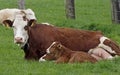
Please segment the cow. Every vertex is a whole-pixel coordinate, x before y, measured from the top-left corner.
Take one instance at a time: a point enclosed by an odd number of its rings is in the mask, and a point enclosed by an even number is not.
[[[9,23],[9,20],[13,22],[15,18],[15,17],[17,14],[18,13],[19,13],[24,16],[25,15],[21,12],[25,12],[27,17],[29,18],[27,19],[30,19],[35,18],[33,19],[37,18],[35,17],[35,13],[31,10],[33,9],[23,9],[25,10],[14,8],[8,8],[4,9],[1,9],[0,12],[0,24],[1,24],[5,26],[9,25],[7,24],[8,23],[3,21],[8,20]],[[32,17],[33,15],[34,17]]]
[[[45,57],[44,55],[43,58],[47,58],[47,55],[52,55],[55,59],[55,63],[78,63],[89,62],[93,63],[97,62],[97,60],[89,54],[85,52],[81,51],[77,51],[71,50],[68,48],[64,46],[59,42],[53,42],[47,50],[46,53],[47,53]]]
[[[52,43],[52,42],[56,41],[61,42],[61,44],[68,48],[72,50],[79,51],[89,52],[90,49],[93,49],[99,47],[103,49],[113,56],[118,55],[119,57],[120,53],[120,48],[115,42],[108,38],[104,36],[101,32],[97,31],[82,30],[78,29],[69,28],[59,27],[43,24],[37,24],[34,19],[28,19],[25,15],[24,17],[21,15],[17,15],[13,23],[9,21],[9,23],[6,21],[13,29],[14,35],[14,42],[20,46],[24,51],[25,55],[25,59],[32,59],[37,60],[45,54],[46,54],[46,50]]]

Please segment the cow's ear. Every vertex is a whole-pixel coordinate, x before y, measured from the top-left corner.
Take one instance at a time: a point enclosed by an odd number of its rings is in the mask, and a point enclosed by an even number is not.
[[[11,20],[4,20],[3,23],[6,27],[12,27],[13,23]]]
[[[36,22],[36,20],[35,19],[31,19],[28,23],[28,26],[34,26]]]

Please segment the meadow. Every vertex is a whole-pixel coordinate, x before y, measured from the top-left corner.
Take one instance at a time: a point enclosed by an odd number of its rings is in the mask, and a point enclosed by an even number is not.
[[[117,58],[112,60],[107,60],[101,61],[97,63],[93,64],[89,63],[85,63],[79,64],[81,63],[69,64],[55,64],[54,62],[46,61],[48,62],[29,61],[25,60],[24,58],[24,54],[23,50],[19,49],[21,48],[15,44],[14,45],[13,38],[13,32],[12,28],[7,28],[1,25],[0,26],[0,75],[120,75],[120,57]],[[37,21],[38,23],[47,22],[56,26],[62,27],[75,28],[75,29],[88,30],[101,31],[106,36],[117,42],[120,46],[120,24],[113,24],[111,18],[111,5],[110,0],[75,0],[76,14],[76,19],[74,20],[66,19],[65,14],[64,1],[62,0],[25,0],[26,4],[26,8],[31,8],[35,12],[37,19]],[[18,7],[17,0],[0,0],[0,9],[9,8],[16,8]]]

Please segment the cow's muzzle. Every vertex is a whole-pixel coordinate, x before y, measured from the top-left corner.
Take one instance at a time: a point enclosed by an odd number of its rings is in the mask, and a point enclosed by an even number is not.
[[[16,37],[15,39],[15,43],[20,44],[22,44],[23,43],[23,39],[20,37]]]

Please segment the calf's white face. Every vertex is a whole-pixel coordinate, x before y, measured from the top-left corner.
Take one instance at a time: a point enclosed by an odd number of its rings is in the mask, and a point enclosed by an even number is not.
[[[20,45],[20,46],[24,46],[26,43],[28,39],[28,34],[26,30],[25,31],[25,26],[27,26],[28,21],[24,19],[22,15],[17,15],[13,24],[14,38],[14,43],[16,43]]]

